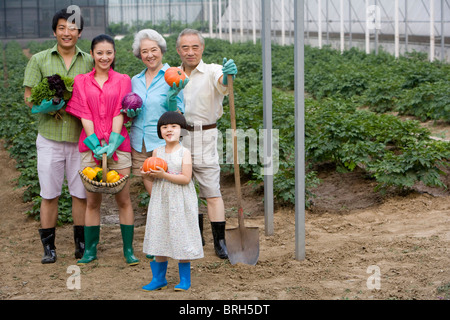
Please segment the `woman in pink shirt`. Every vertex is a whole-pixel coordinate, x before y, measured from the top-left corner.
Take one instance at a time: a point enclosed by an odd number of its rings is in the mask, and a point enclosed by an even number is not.
[[[123,175],[130,174],[131,166],[131,152],[130,139],[124,123],[129,120],[127,116],[121,113],[121,102],[124,96],[131,91],[131,80],[129,76],[114,71],[115,51],[115,42],[110,36],[102,34],[93,39],[90,52],[94,60],[94,68],[90,73],[77,75],[74,80],[73,95],[66,108],[67,112],[81,119],[83,127],[79,142],[79,149],[82,159],[82,168],[99,166],[103,154],[106,153],[108,158],[107,168],[114,170]],[[87,192],[87,204],[85,225],[85,250],[82,259],[77,262],[78,265],[83,265],[97,259],[97,245],[99,241],[100,227],[100,208],[103,194]],[[132,246],[134,231],[134,214],[130,198],[129,183],[127,183],[123,190],[115,195],[116,202],[119,208],[119,217],[123,243],[123,251],[127,264],[135,265],[140,262],[134,255]]]

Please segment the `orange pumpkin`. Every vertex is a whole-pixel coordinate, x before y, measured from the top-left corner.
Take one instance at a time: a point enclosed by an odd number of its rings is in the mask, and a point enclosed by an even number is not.
[[[164,169],[164,171],[167,171],[168,170],[168,166],[166,161],[164,159],[156,157],[148,157],[144,162],[142,167],[144,172],[150,171],[150,169],[153,170],[159,170],[155,167],[159,167]]]
[[[165,72],[165,80],[169,86],[173,87],[173,83],[176,83],[177,87],[179,84],[180,80],[182,80],[184,81],[187,77],[184,71],[177,67],[169,67]]]

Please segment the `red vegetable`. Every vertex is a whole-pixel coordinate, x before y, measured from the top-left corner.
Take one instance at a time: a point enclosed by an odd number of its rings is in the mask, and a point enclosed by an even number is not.
[[[165,160],[157,157],[150,157],[146,159],[143,164],[143,171],[146,172],[151,170],[149,169],[155,170],[159,170],[155,167],[159,167],[165,170],[166,171],[168,170],[168,166]]]
[[[131,92],[124,96],[124,97],[122,101],[122,108],[125,110],[132,109],[134,110],[142,107],[143,102],[140,96],[137,94],[133,92]]]
[[[185,80],[187,76],[186,75],[184,72],[184,71],[177,67],[169,67],[165,72],[165,80],[170,87],[172,87],[174,82],[178,87],[180,80]]]

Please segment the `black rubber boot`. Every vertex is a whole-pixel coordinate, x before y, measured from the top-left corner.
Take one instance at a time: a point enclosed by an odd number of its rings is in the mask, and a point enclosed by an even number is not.
[[[55,263],[57,259],[57,257],[55,249],[55,228],[49,228],[45,229],[39,229],[40,238],[43,245],[44,250],[44,254],[42,259],[41,262],[43,264]]]
[[[217,256],[222,259],[226,259],[228,258],[228,254],[226,246],[225,235],[225,226],[226,222],[224,221],[222,222],[211,222],[212,234],[213,234],[215,251]]]
[[[74,237],[75,249],[75,258],[80,260],[83,256],[85,248],[84,230],[84,226],[73,226]]]
[[[204,216],[203,214],[199,214],[198,216],[199,222],[199,227],[202,241],[202,245],[205,246],[205,241],[203,235],[203,226]]]

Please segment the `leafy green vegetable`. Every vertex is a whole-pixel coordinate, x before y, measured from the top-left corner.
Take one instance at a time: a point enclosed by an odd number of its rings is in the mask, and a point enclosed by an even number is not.
[[[72,95],[74,79],[69,77],[62,76],[58,74],[52,76],[43,78],[41,82],[37,85],[31,89],[31,96],[27,99],[35,105],[40,105],[44,99],[48,101],[52,99],[56,96],[63,98],[66,102],[69,101]],[[52,90],[49,81],[50,78],[52,81],[52,85],[54,85],[54,80],[55,76],[60,77],[64,84],[64,87],[59,90]],[[56,92],[61,91],[63,92]]]

